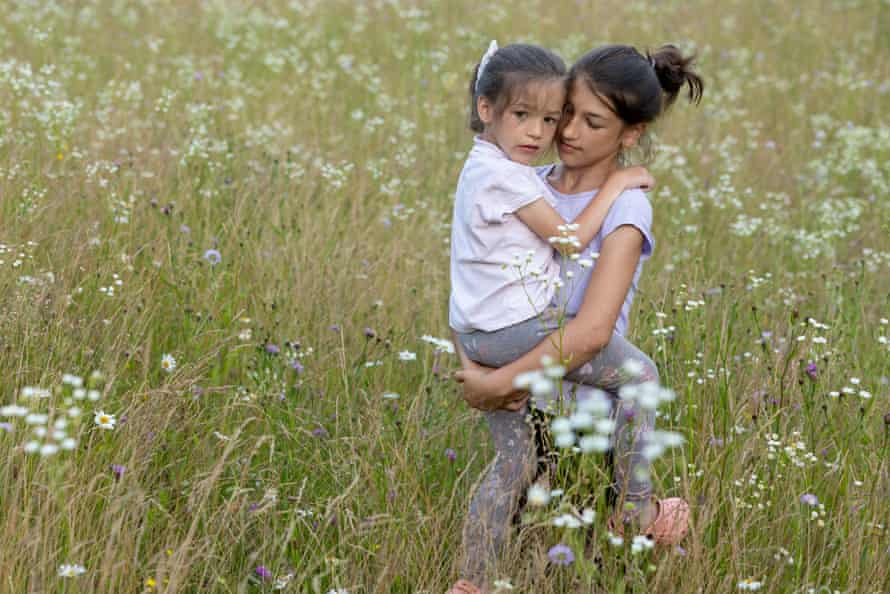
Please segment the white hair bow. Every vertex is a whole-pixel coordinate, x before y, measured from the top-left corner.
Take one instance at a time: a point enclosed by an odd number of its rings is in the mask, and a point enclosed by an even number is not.
[[[492,40],[487,50],[483,56],[480,62],[476,78],[474,90],[478,94],[479,84],[486,67],[491,57],[495,54],[498,49],[498,45],[496,40]]]

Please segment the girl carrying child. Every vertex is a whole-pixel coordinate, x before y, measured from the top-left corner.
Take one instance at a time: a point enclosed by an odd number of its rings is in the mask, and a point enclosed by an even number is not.
[[[493,43],[477,68],[471,87],[471,128],[479,133],[461,174],[456,194],[452,235],[450,322],[467,369],[460,374],[468,401],[485,412],[498,454],[473,496],[463,535],[464,560],[454,592],[479,592],[475,584],[485,584],[507,535],[520,497],[532,480],[536,463],[532,433],[525,421],[525,399],[514,391],[511,380],[520,372],[540,367],[541,355],[569,356],[567,380],[616,394],[623,385],[659,380],[651,360],[614,331],[620,314],[624,324],[642,259],[651,253],[651,211],[643,193],[631,188],[652,186],[652,179],[643,168],[618,168],[618,154],[635,143],[685,83],[700,95],[701,81],[685,67],[691,62],[669,46],[647,58],[627,46],[606,56],[592,56],[586,70],[575,64],[567,82],[563,61],[545,49],[527,45],[513,45],[498,49]],[[641,452],[655,419],[649,413],[630,410],[615,398],[614,471],[621,502],[632,502],[634,524],[661,543],[676,542],[687,532],[689,506],[680,499],[653,500],[647,473],[631,472],[648,464]],[[558,316],[554,302],[561,265],[548,239],[564,231],[564,218],[553,208],[571,204],[578,241],[568,246],[568,252],[586,250],[592,239],[603,256],[581,285],[590,284],[582,303],[569,304],[570,319],[562,334],[562,354],[557,346]],[[528,166],[549,147],[557,133],[563,165],[536,170]],[[617,372],[629,359],[640,372],[631,378]],[[627,205],[645,210],[641,216],[627,218]],[[485,374],[464,357],[476,363],[502,369]],[[597,76],[610,78],[596,88]],[[616,199],[625,206],[612,212]],[[611,522],[619,532],[623,524]],[[574,261],[565,259],[564,270]]]

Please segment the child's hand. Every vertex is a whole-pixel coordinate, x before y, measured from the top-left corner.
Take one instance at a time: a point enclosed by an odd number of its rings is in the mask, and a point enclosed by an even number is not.
[[[655,183],[654,179],[647,169],[641,166],[634,166],[621,169],[611,175],[618,177],[625,190],[628,189],[638,188],[644,191],[651,191],[654,187]]]
[[[488,411],[503,409],[514,411],[521,410],[529,398],[527,394],[516,394],[511,391],[506,394],[497,381],[497,377],[492,373],[493,369],[474,364],[472,368],[455,372],[455,379],[463,385],[464,398],[468,405],[479,410]]]

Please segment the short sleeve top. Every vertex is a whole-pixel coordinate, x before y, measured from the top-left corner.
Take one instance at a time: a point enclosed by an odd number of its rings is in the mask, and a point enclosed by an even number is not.
[[[642,253],[634,274],[632,282],[616,322],[615,332],[624,336],[628,325],[630,311],[644,263],[653,253],[655,242],[651,232],[652,222],[652,208],[644,192],[638,189],[623,191],[611,207],[599,232],[581,254],[581,258],[590,258],[592,254],[598,254],[606,237],[621,226],[627,225],[636,228],[643,237]],[[567,294],[556,298],[561,303],[566,303],[566,313],[573,315],[577,314],[589,282],[591,272],[596,265],[595,258],[593,268],[583,268],[574,261],[567,259],[561,259],[561,272]],[[555,201],[554,208],[567,221],[573,221],[596,196],[599,190],[572,194],[562,194],[548,184],[548,188]],[[553,165],[537,168],[538,174],[544,181],[552,170]],[[567,271],[573,271],[573,278],[568,279]]]
[[[546,183],[537,175],[536,169],[510,160],[498,146],[476,137],[459,179],[455,195],[451,239],[451,294],[449,304],[449,325],[458,332],[497,330],[534,317],[545,309],[553,297],[555,279],[560,273],[553,248],[524,224],[514,213],[522,207],[543,198],[554,204]]]

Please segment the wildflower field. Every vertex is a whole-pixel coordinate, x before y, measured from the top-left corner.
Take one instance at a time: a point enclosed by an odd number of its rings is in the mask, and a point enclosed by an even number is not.
[[[630,338],[658,364],[662,383],[676,395],[659,409],[658,428],[683,435],[684,443],[661,454],[654,467],[657,494],[687,498],[693,508],[690,533],[679,548],[653,549],[608,537],[605,458],[564,448],[552,494],[537,491],[499,570],[498,592],[890,592],[890,4],[886,0],[538,2],[280,1],[9,1],[0,15],[0,576],[0,592],[441,593],[454,581],[467,497],[493,453],[482,416],[467,407],[450,375],[459,364],[447,345],[448,246],[453,188],[471,140],[466,114],[468,77],[490,39],[541,43],[570,61],[607,41],[653,48],[669,42],[697,52],[706,87],[701,107],[679,103],[655,130],[654,257],[646,263],[631,317]]]

